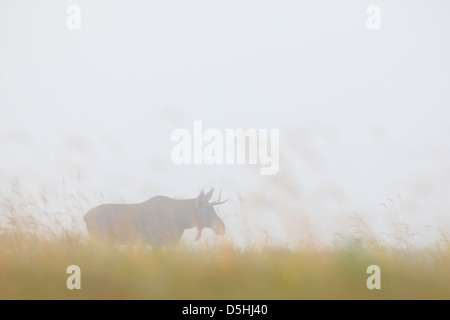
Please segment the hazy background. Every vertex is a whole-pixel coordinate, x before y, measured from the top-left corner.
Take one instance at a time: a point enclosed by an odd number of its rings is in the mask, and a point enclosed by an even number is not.
[[[80,218],[89,207],[104,202],[140,202],[158,194],[182,198],[196,197],[202,187],[216,187],[229,202],[218,209],[228,228],[228,239],[240,245],[259,243],[290,245],[301,243],[331,243],[340,234],[355,233],[353,216],[361,217],[378,237],[388,239],[395,232],[411,233],[418,244],[432,243],[450,230],[450,3],[446,1],[125,1],[0,1],[0,191],[3,199],[20,198],[12,186],[16,185],[22,197],[35,200],[42,211],[70,213]],[[204,128],[246,128],[280,129],[280,170],[276,176],[261,176],[257,166],[219,165],[175,166],[171,161],[171,132],[179,127],[193,131],[193,120],[202,120]],[[381,7],[381,30],[368,30],[366,9],[371,3]],[[78,5],[81,10],[81,30],[69,30],[66,26],[68,5]],[[71,207],[72,202],[58,200],[69,194],[84,198],[82,206]],[[192,241],[194,231],[187,233],[186,240]]]

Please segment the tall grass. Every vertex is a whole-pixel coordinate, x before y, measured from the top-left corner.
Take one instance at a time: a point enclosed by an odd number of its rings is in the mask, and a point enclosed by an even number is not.
[[[419,251],[391,250],[384,248],[373,248],[362,250],[356,247],[339,250],[285,250],[277,249],[251,250],[238,250],[233,247],[166,250],[153,250],[141,245],[130,247],[116,247],[99,243],[87,242],[49,241],[31,237],[21,238],[3,235],[0,240],[0,298],[7,299],[301,299],[450,299],[449,251],[427,249]],[[366,286],[366,268],[373,263],[381,267],[381,290],[369,290]],[[70,290],[66,288],[67,267],[74,264],[81,268],[81,290]]]
[[[16,200],[4,197],[0,200],[2,221],[0,233],[0,299],[7,299],[450,299],[450,248],[447,235],[443,234],[441,243],[421,249],[410,246],[388,246],[376,238],[362,220],[355,218],[352,235],[337,235],[334,245],[330,247],[304,246],[292,249],[267,245],[238,249],[231,243],[214,244],[194,247],[184,244],[173,250],[153,250],[142,243],[131,246],[117,246],[88,239],[84,233],[76,212],[66,213],[71,219],[54,219],[54,215],[45,212],[37,199],[16,201],[24,197],[16,194]],[[69,290],[66,286],[67,275],[66,270],[69,265],[78,265],[81,269],[81,290]],[[381,290],[369,290],[366,285],[368,266],[374,264],[381,268]]]

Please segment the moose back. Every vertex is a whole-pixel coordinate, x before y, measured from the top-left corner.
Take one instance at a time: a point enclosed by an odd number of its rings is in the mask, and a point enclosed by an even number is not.
[[[185,229],[197,227],[197,234],[195,240],[200,239],[203,228],[212,228],[216,234],[221,235],[226,232],[225,225],[216,213],[213,207],[225,202],[220,202],[220,194],[218,200],[214,202],[209,202],[214,190],[213,188],[206,194],[202,191],[196,199],[178,200],[163,196],[156,196],[142,203],[134,204],[103,204],[88,211],[84,217],[88,232],[90,237],[121,243],[130,243],[142,240],[153,247],[174,246],[179,242]]]

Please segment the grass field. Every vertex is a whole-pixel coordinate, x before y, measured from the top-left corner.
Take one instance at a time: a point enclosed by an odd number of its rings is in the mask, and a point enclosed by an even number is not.
[[[82,226],[77,219],[53,221],[54,215],[49,215],[45,209],[47,200],[43,195],[41,201],[23,196],[17,192],[17,196],[3,197],[0,204],[0,299],[450,299],[450,241],[444,232],[440,242],[425,248],[419,248],[410,242],[410,233],[398,232],[397,245],[383,243],[373,235],[363,221],[356,220],[353,234],[337,236],[339,241],[330,247],[305,245],[290,249],[263,244],[240,249],[227,241],[202,244],[194,247],[185,242],[175,250],[153,250],[145,245],[119,246],[91,241],[81,232]],[[381,270],[381,289],[369,290],[365,284],[369,275],[366,271],[369,265],[378,265]],[[69,290],[66,285],[68,277],[67,268],[72,264],[81,268],[81,289]],[[71,203],[72,199],[78,201],[84,197],[67,197],[62,206],[68,208],[65,215],[57,214],[58,217],[74,217],[87,204]]]
[[[79,242],[69,238],[48,241],[32,237],[3,234],[0,239],[0,299],[7,299],[450,299],[450,249],[396,250],[382,247],[317,250],[300,249],[296,250],[269,249],[241,250],[229,247],[165,250],[151,250],[145,246],[117,247],[84,241]],[[367,277],[366,268],[374,263],[381,268],[381,290],[369,290],[366,285]],[[81,268],[81,290],[69,290],[66,286],[66,280],[71,275],[66,273],[67,266],[76,264]]]

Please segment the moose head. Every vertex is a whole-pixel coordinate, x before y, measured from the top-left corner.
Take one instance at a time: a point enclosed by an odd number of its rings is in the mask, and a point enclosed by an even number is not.
[[[209,191],[206,195],[203,190],[200,193],[196,199],[197,212],[195,222],[194,224],[197,228],[197,234],[194,240],[199,240],[201,236],[203,228],[211,228],[216,234],[221,235],[225,234],[226,230],[225,225],[215,211],[214,206],[222,204],[229,200],[221,201],[220,200],[221,193],[219,193],[219,199],[213,202],[209,202],[212,196],[214,188]]]

